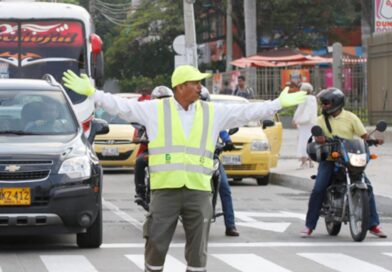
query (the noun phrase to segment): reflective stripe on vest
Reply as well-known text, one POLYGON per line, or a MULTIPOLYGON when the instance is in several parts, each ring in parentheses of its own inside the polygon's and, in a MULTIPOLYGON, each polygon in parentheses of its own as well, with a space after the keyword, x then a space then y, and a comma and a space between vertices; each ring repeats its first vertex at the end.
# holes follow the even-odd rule
POLYGON ((185 186, 190 189, 209 191, 211 190, 210 178, 213 171, 213 156, 215 147, 211 140, 211 135, 213 115, 213 104, 197 101, 195 104, 195 115, 190 134, 188 139, 186 139, 180 118, 174 102, 173 98, 160 100, 158 106, 158 129, 157 138, 149 142, 149 160, 150 182, 151 189, 178 188, 185 186))

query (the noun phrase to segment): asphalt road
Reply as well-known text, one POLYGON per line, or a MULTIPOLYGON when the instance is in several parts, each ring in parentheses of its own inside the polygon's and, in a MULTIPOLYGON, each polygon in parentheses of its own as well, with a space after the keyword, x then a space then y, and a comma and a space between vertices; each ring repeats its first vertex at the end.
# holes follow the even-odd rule
MULTIPOLYGON (((312 238, 304 239, 299 237, 299 231, 303 228, 308 196, 308 192, 278 185, 257 186, 254 180, 249 179, 242 183, 233 184, 232 187, 237 226, 241 234, 240 237, 225 237, 223 218, 219 218, 211 227, 209 248, 208 271, 222 271, 227 272, 242 271, 246 272, 265 271, 373 271, 392 271, 392 238, 381 239, 369 235, 363 243, 353 242, 349 233, 348 226, 343 226, 340 235, 336 237, 329 237, 321 220, 312 238)), ((43 271, 84 271, 93 272, 142 271, 143 263, 144 242, 141 233, 141 228, 144 217, 144 211, 133 203, 133 176, 129 171, 120 173, 105 173, 104 182, 104 243, 101 248, 88 250, 77 248, 74 235, 43 237, 8 237, 0 239, 0 271, 8 272, 43 271)), ((166 262, 166 272, 185 271, 184 248, 184 233, 179 223, 166 262)), ((380 210, 384 231, 392 237, 392 203, 386 199, 381 199, 380 210)))

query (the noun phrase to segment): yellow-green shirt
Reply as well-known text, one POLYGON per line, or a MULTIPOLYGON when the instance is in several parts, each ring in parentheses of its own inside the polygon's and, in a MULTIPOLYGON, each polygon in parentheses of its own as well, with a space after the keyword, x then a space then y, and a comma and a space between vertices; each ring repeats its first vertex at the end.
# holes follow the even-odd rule
POLYGON ((343 110, 339 115, 335 117, 331 116, 329 117, 329 121, 332 129, 332 133, 330 133, 326 125, 325 120, 323 115, 319 116, 317 120, 317 124, 321 127, 323 131, 325 136, 330 137, 333 135, 338 136, 345 139, 352 139, 356 136, 360 137, 367 133, 366 129, 359 118, 353 113, 349 111, 343 110))

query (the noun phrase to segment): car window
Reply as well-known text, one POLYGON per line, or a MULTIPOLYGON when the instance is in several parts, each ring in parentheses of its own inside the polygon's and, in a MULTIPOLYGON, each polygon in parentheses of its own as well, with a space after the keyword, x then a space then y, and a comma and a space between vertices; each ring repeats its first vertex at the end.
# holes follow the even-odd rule
POLYGON ((77 130, 77 121, 72 113, 72 109, 62 92, 33 91, 29 90, 0 90, 0 134, 16 133, 21 134, 25 133, 28 134, 50 135, 75 133, 77 130))
POLYGON ((97 108, 96 112, 95 113, 95 117, 98 118, 104 119, 106 121, 110 124, 128 124, 130 123, 123 119, 118 116, 109 114, 109 113, 102 108, 97 108))

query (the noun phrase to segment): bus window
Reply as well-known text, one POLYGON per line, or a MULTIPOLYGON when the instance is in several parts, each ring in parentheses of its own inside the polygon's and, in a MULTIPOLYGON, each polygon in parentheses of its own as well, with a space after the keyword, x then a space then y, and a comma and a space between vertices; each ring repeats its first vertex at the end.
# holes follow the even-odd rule
MULTIPOLYGON (((78 74, 87 70, 86 54, 85 50, 87 46, 85 43, 83 25, 81 22, 68 20, 28 20, 0 21, 0 48, 2 53, 0 55, 0 76, 12 78, 35 78, 40 79, 45 74, 51 74, 57 81, 61 82, 63 72, 69 69, 78 74), (7 65, 8 71, 1 71, 1 65, 7 65)), ((86 98, 70 91, 68 93, 74 104, 84 100, 86 98)))

